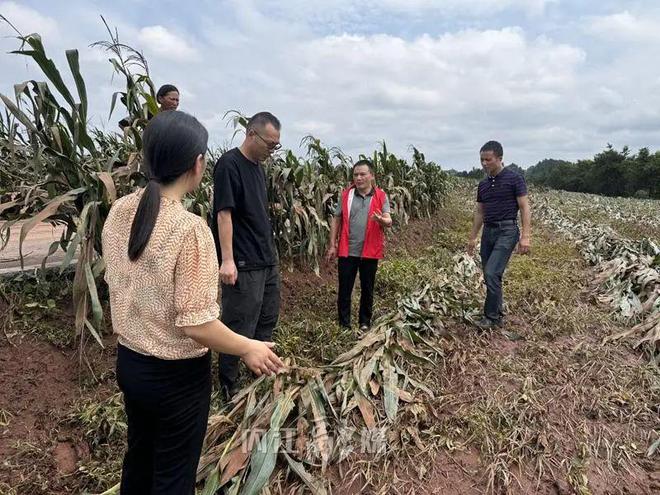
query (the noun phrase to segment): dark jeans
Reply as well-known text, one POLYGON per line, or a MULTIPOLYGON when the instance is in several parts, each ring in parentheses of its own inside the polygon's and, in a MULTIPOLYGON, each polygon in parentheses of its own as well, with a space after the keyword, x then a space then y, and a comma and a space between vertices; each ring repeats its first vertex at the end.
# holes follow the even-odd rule
POLYGON ((176 360, 163 360, 137 353, 118 344, 117 359, 117 380, 124 397, 128 431, 128 445, 123 462, 120 495, 194 495, 196 472, 207 427, 211 389, 211 356, 210 352, 199 358, 176 360))
POLYGON ((359 315, 359 326, 370 325, 373 311, 373 293, 378 263, 378 259, 372 259, 348 256, 350 257, 338 257, 338 313, 340 326, 350 327, 351 315, 351 298, 356 276, 359 270, 361 291, 359 315))
POLYGON ((496 224, 486 224, 483 229, 481 241, 481 248, 480 252, 485 282, 487 289, 487 294, 484 306, 484 316, 493 321, 500 321, 502 314, 502 281, 504 272, 513 251, 519 239, 519 230, 516 222, 503 222, 496 224))
MULTIPOLYGON (((222 310, 221 321, 232 330, 246 337, 262 341, 272 341, 273 332, 278 320, 280 304, 280 279, 278 266, 272 266, 261 269, 238 272, 238 278, 235 285, 222 284, 222 310)), ((239 369, 239 357, 220 353, 219 360, 219 378, 221 387, 226 388, 230 393, 234 392, 239 369)))

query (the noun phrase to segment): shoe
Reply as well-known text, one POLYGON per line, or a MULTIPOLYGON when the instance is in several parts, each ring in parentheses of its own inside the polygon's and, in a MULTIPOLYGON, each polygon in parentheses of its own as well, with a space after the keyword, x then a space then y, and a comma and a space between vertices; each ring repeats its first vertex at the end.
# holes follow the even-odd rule
POLYGON ((483 317, 482 319, 477 322, 476 321, 476 326, 482 330, 487 330, 495 328, 501 326, 501 320, 491 320, 491 319, 487 317, 483 317))
POLYGON ((363 324, 364 325, 360 325, 359 330, 362 332, 367 332, 369 329, 370 328, 369 325, 363 324))
POLYGON ((226 404, 230 403, 238 391, 238 388, 234 385, 235 386, 230 386, 226 384, 222 384, 220 387, 220 394, 223 401, 226 404))

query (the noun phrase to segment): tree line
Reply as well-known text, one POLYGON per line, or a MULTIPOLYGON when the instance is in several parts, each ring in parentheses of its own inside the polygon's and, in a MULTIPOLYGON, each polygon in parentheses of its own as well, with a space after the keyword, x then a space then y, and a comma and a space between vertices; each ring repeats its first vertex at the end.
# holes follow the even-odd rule
MULTIPOLYGON (((590 193, 607 196, 616 196, 660 199, 660 150, 653 153, 645 146, 634 155, 626 145, 620 152, 608 144, 605 150, 597 154, 591 159, 579 160, 575 162, 556 159, 545 159, 525 170, 515 163, 506 166, 523 175, 529 183, 554 189, 590 193)), ((453 175, 477 179, 483 179, 484 171, 479 167, 468 171, 449 171, 453 175)))

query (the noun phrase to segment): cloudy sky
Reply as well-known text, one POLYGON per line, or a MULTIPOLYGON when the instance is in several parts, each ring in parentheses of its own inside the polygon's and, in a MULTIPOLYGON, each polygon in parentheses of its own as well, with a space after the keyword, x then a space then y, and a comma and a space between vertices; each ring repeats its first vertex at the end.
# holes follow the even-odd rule
MULTIPOLYGON (((119 30, 120 39, 145 53, 156 85, 173 82, 181 91, 181 109, 195 114, 209 129, 215 144, 226 144, 233 134, 222 117, 227 110, 236 109, 248 114, 265 109, 274 112, 283 122, 282 143, 297 151, 301 137, 311 133, 330 146, 338 146, 350 154, 369 153, 384 139, 394 152, 408 155, 410 144, 420 148, 430 158, 447 168, 468 169, 478 164, 478 148, 488 139, 499 139, 505 147, 505 161, 529 166, 544 158, 578 159, 592 156, 606 145, 659 148, 660 134, 660 5, 657 1, 565 0, 190 0, 103 0, 0 0, 0 10, 22 33, 40 32, 49 53, 65 72, 64 49, 78 48, 89 93, 92 124, 113 131, 121 114, 120 110, 108 121, 111 94, 122 88, 103 52, 88 45, 107 36, 100 15, 119 30)), ((8 25, 0 25, 0 92, 11 95, 14 83, 42 77, 28 59, 7 53, 19 46, 8 25)))

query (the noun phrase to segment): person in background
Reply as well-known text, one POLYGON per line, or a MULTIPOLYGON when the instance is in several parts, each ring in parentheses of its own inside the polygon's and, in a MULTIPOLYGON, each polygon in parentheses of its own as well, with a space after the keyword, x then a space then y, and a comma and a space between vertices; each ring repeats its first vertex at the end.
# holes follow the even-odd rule
POLYGON ((165 84, 159 88, 156 97, 157 101, 159 104, 160 111, 171 110, 177 110, 179 103, 179 98, 180 98, 178 89, 174 85, 170 84, 165 84))
MULTIPOLYGON (((172 110, 177 110, 179 103, 179 91, 173 84, 166 84, 160 87, 156 95, 156 99, 159 105, 159 111, 172 110)), ((123 130, 131 125, 133 121, 128 116, 119 121, 118 125, 123 130)), ((152 120, 153 116, 150 112, 148 115, 148 120, 152 120)))
POLYGON ((468 255, 473 256, 479 231, 483 225, 480 253, 485 283, 487 290, 483 317, 476 325, 483 330, 502 325, 503 311, 502 279, 510 257, 517 245, 519 254, 528 254, 530 249, 531 221, 531 213, 526 184, 523 176, 503 166, 503 147, 498 141, 489 141, 480 148, 480 159, 487 176, 478 186, 476 209, 467 249, 468 255), (517 218, 519 209, 522 223, 522 236, 519 229, 517 218))
POLYGON ((351 329, 351 297, 356 276, 359 271, 361 292, 359 315, 359 330, 363 332, 370 328, 373 311, 373 293, 378 262, 384 255, 385 230, 392 225, 389 202, 386 192, 375 186, 373 166, 369 160, 360 160, 353 165, 353 184, 343 191, 339 202, 332 218, 329 247, 325 257, 329 261, 338 256, 338 298, 337 302, 339 323, 344 328, 351 329))
MULTIPOLYGON (((219 159, 214 170, 214 195, 211 221, 220 267, 222 310, 222 322, 244 336, 266 342, 271 341, 274 329, 278 321, 280 304, 280 280, 277 253, 269 215, 265 173, 262 164, 275 151, 281 148, 280 139, 281 122, 270 112, 259 112, 250 118, 247 124, 245 139, 241 145, 226 152, 219 159)), ((219 371, 220 389, 226 400, 236 393, 239 361, 235 355, 224 353, 219 356, 219 371)))
POLYGON ((211 349, 240 357, 257 375, 277 373, 284 365, 272 350, 273 344, 249 339, 234 332, 218 320, 218 266, 212 236, 205 221, 184 209, 182 198, 199 186, 206 165, 207 131, 194 117, 178 111, 169 111, 156 114, 143 133, 143 153, 150 172, 150 179, 146 187, 119 199, 112 206, 102 232, 103 255, 106 266, 105 279, 108 285, 113 330, 118 336, 116 377, 123 395, 128 427, 128 446, 124 457, 120 489, 121 495, 166 494, 194 494, 197 467, 207 426, 211 389, 211 349))

